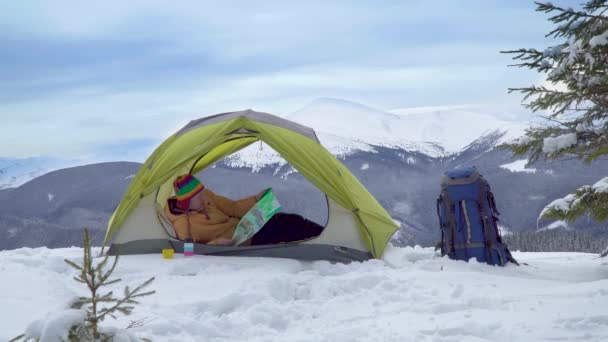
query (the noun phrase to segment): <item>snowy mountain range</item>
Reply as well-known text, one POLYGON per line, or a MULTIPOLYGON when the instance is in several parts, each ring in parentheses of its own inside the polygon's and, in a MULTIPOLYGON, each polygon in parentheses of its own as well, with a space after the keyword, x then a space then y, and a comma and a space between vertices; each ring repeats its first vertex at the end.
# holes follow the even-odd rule
POLYGON ((313 127, 320 132, 327 132, 376 145, 398 147, 406 149, 417 146, 418 150, 432 156, 438 156, 442 151, 444 155, 458 152, 477 139, 497 129, 506 132, 505 139, 514 138, 522 135, 529 124, 525 123, 504 121, 491 115, 468 110, 464 107, 424 107, 396 109, 389 111, 383 111, 345 100, 326 98, 321 98, 314 101, 292 114, 287 116, 288 119, 313 127))
MULTIPOLYGON (((424 107, 395 109, 390 111, 384 111, 346 100, 330 98, 318 98, 292 114, 283 115, 285 118, 314 128, 322 144, 337 156, 343 157, 360 151, 375 152, 375 146, 400 149, 410 152, 417 152, 433 158, 447 157, 458 153, 474 142, 497 131, 505 134, 495 144, 515 138, 523 134, 528 123, 507 121, 463 107, 424 107)), ((113 161, 107 157, 100 159, 64 160, 56 158, 41 157, 25 158, 0 158, 0 189, 16 187, 45 173, 62 168, 102 161, 113 161)), ((283 163, 282 158, 272 150, 255 144, 230 157, 230 166, 246 166, 258 170, 263 167, 283 163)), ((141 155, 133 160, 144 160, 148 156, 141 155)), ((151 150, 155 147, 151 146, 140 150, 151 150)))
MULTIPOLYGON (((342 157, 361 151, 374 152, 377 146, 402 150, 414 153, 420 153, 433 158, 440 158, 458 154, 472 144, 488 136, 495 137, 498 132, 501 136, 492 142, 496 145, 520 137, 528 126, 528 123, 507 121, 463 107, 425 107, 396 109, 391 111, 383 111, 350 101, 330 98, 319 98, 295 112, 284 116, 287 119, 314 128, 321 143, 335 155, 342 157)), ((261 149, 255 144, 231 156, 231 166, 250 166, 256 169, 278 163, 282 160, 277 153, 269 149, 261 149)))

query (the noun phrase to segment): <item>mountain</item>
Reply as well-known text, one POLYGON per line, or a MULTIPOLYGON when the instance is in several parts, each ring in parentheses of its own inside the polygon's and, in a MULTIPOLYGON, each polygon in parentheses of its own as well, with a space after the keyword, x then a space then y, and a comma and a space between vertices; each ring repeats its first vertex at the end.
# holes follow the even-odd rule
MULTIPOLYGON (((395 109, 390 112, 384 111, 346 100, 330 98, 319 98, 293 113, 285 115, 286 119, 314 128, 321 143, 336 156, 343 157, 362 151, 376 153, 379 147, 400 150, 407 153, 420 153, 433 158, 442 158, 460 154, 471 147, 491 140, 493 145, 486 148, 492 148, 500 143, 511 140, 522 135, 528 123, 506 121, 485 113, 479 113, 463 107, 424 107, 395 109)), ((283 159, 273 150, 261 143, 252 145, 230 157, 227 165, 234 167, 249 167, 257 171, 261 168, 284 163, 283 159)))
MULTIPOLYGON (((399 148, 410 151, 420 151, 430 156, 438 157, 445 154, 444 147, 433 142, 422 139, 414 139, 408 132, 407 123, 401 116, 349 101, 329 98, 321 98, 313 101, 296 112, 285 116, 286 119, 314 128, 318 134, 319 140, 333 152, 337 149, 341 151, 352 144, 362 144, 387 147, 399 148)), ((346 148, 347 152, 361 148, 346 148)))
POLYGON ((0 189, 12 188, 23 184, 50 171, 59 169, 74 165, 76 161, 57 159, 58 158, 42 157, 18 158, 10 158, 0 157, 0 189))
POLYGON ((285 117, 289 119, 314 128, 317 132, 328 133, 381 146, 394 147, 400 147, 410 150, 415 147, 431 156, 437 156, 459 152, 479 137, 492 132, 498 129, 506 133, 503 139, 509 139, 521 136, 529 124, 522 122, 512 122, 499 119, 491 115, 474 111, 465 107, 424 107, 396 109, 389 112, 376 109, 357 103, 339 99, 321 98, 313 101, 299 110, 285 117))
MULTIPOLYGON (((464 107, 427 107, 396 109, 389 112, 376 109, 354 102, 331 98, 319 98, 285 117, 286 118, 314 128, 321 143, 332 153, 341 157, 361 151, 374 152, 376 146, 399 149, 410 152, 419 152, 431 157, 440 158, 459 152, 481 137, 492 134, 497 130, 505 133, 502 141, 521 135, 527 124, 500 120, 489 115, 468 110, 464 107)), ((103 153, 90 156, 85 160, 64 160, 41 157, 20 159, 14 158, 0 158, 0 189, 16 187, 47 172, 61 168, 104 161, 127 160, 129 156, 139 161, 144 159, 151 147, 155 145, 156 140, 141 140, 120 145, 111 143, 103 153)), ((273 150, 257 143, 230 157, 229 165, 235 167, 250 167, 256 170, 260 168, 284 163, 283 159, 273 150)))
MULTIPOLYGON (((476 165, 489 181, 496 196, 503 229, 510 231, 534 231, 552 223, 543 221, 537 226, 537 215, 547 203, 583 185, 595 182, 608 167, 608 161, 599 161, 596 168, 590 168, 575 160, 568 160, 557 163, 537 163, 534 172, 508 166, 514 162, 507 152, 490 148, 496 140, 482 139, 458 154, 447 158, 432 158, 420 152, 406 151, 402 149, 373 146, 373 151, 355 151, 339 158, 402 226, 392 242, 398 245, 433 245, 439 238, 436 215, 435 200, 440 190, 439 182, 444 170, 461 165, 476 165)), ((65 247, 80 244, 80 235, 73 232, 89 226, 97 235, 96 242, 100 242, 110 215, 141 164, 116 162, 90 165, 58 170, 35 179, 17 188, 0 190, 0 249, 11 249, 23 246, 65 247)), ((286 211, 298 213, 324 225, 327 220, 327 207, 323 194, 285 162, 263 166, 233 166, 229 157, 198 174, 207 187, 234 199, 255 193, 264 187, 272 186, 286 211)), ((572 229, 583 229, 593 234, 607 234, 605 225, 586 218, 572 225, 572 229)), ((492 138, 500 139, 503 135, 497 134, 492 138)))
POLYGON ((96 243, 105 232, 107 221, 118 203, 127 186, 139 168, 141 164, 124 162, 115 162, 87 165, 54 171, 34 179, 16 188, 0 190, 0 249, 14 248, 22 246, 36 247, 41 246, 53 247, 79 245, 82 241, 80 231, 84 227, 88 227, 97 235, 96 243), (73 230, 79 230, 76 235, 73 230))
POLYGON ((418 107, 416 108, 406 108, 391 110, 392 113, 399 114, 403 125, 403 131, 414 140, 423 141, 432 141, 442 146, 449 153, 458 153, 481 137, 494 134, 497 130, 504 133, 495 143, 496 144, 519 137, 525 133, 525 129, 529 127, 529 123, 521 122, 506 121, 489 114, 474 111, 465 107, 418 107))

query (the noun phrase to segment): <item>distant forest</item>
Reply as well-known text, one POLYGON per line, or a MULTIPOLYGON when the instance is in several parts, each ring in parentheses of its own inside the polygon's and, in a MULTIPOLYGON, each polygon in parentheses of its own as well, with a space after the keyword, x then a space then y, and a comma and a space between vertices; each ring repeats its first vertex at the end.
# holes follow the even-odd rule
POLYGON ((600 237, 595 234, 583 231, 566 231, 562 229, 549 230, 538 232, 528 232, 510 233, 502 237, 511 251, 534 252, 574 252, 601 253, 608 245, 608 238, 604 237, 600 237))

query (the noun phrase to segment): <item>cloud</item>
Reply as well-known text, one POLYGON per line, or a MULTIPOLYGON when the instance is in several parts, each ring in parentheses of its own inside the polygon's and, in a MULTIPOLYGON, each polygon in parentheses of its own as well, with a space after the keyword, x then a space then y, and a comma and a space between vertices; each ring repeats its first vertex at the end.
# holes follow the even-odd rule
POLYGON ((478 104, 497 111, 518 105, 518 98, 506 95, 506 88, 529 83, 532 76, 507 69, 508 58, 499 54, 498 50, 542 43, 544 30, 543 19, 536 15, 531 4, 515 4, 511 1, 480 2, 440 1, 311 1, 295 3, 282 1, 205 3, 197 1, 168 2, 157 0, 109 1, 98 4, 60 0, 56 1, 7 1, 0 5, 0 104, 0 155, 68 155, 88 153, 109 142, 153 140, 165 137, 192 118, 219 112, 249 108, 278 113, 293 112, 316 97, 342 97, 383 108, 450 105, 455 103, 478 104))

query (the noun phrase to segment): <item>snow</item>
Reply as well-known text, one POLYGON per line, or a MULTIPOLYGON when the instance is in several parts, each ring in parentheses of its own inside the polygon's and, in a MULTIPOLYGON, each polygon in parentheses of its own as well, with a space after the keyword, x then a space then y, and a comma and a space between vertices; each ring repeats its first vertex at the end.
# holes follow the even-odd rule
POLYGON ((361 170, 365 170, 369 169, 369 165, 368 163, 364 163, 361 167, 361 170))
POLYGON ((559 46, 555 46, 547 48, 543 52, 543 57, 555 57, 559 56, 562 52, 561 47, 559 46))
POLYGON ((49 202, 51 202, 54 198, 55 197, 54 194, 50 193, 48 193, 47 196, 49 202))
POLYGON ((534 141, 535 140, 531 137, 527 135, 522 135, 524 136, 519 137, 516 139, 515 140, 516 143, 520 145, 525 145, 530 143, 534 141))
POLYGON ((553 209, 564 212, 569 210, 571 206, 575 201, 577 199, 575 194, 569 194, 564 197, 565 198, 560 198, 555 200, 545 207, 541 212, 539 216, 540 217, 542 218, 549 210, 553 209))
POLYGON ((565 229, 569 230, 571 228, 570 227, 566 221, 559 220, 554 222, 542 228, 538 229, 538 231, 544 231, 558 229, 565 229))
POLYGON ((433 141, 418 139, 410 134, 413 129, 407 128, 407 124, 400 115, 371 108, 364 105, 340 99, 320 98, 284 118, 313 128, 318 134, 322 144, 335 154, 336 147, 349 146, 354 143, 404 149, 408 151, 418 151, 434 157, 444 156, 445 151, 437 146, 433 141), (336 140, 340 143, 335 144, 336 140))
POLYGON ((51 342, 64 340, 68 341, 68 334, 70 327, 83 321, 86 316, 86 312, 83 310, 68 309, 55 312, 50 312, 45 318, 32 322, 25 331, 28 338, 36 339, 40 339, 40 342, 51 342))
MULTIPOLYGON (((542 218, 544 214, 553 209, 564 212, 568 211, 571 208, 578 204, 582 197, 578 199, 576 193, 571 193, 562 198, 557 199, 552 202, 543 209, 538 218, 542 218)), ((584 192, 588 192, 590 191, 600 193, 608 193, 608 177, 605 177, 591 186, 587 185, 581 187, 577 190, 584 192)))
MULTIPOLYGON (((279 167, 287 164, 287 161, 277 152, 265 143, 261 143, 261 148, 259 142, 257 142, 227 157, 224 161, 228 167, 240 168, 244 167, 251 168, 253 172, 258 172, 263 168, 269 166, 275 166, 279 167)), ((330 152, 337 157, 344 157, 357 151, 376 152, 373 146, 357 139, 346 138, 326 133, 317 132, 317 136, 324 147, 330 152)))
POLYGON ((584 124, 580 123, 578 125, 577 123, 576 129, 575 127, 576 131, 577 132, 584 132, 586 129, 584 124))
POLYGON ((592 188, 595 192, 602 193, 608 193, 608 177, 605 177, 593 185, 592 188))
POLYGON ((594 47, 602 45, 608 45, 608 30, 604 32, 591 38, 589 42, 590 47, 594 47))
POLYGON ((404 108, 385 111, 341 99, 321 98, 314 101, 285 118, 313 128, 318 132, 333 134, 374 145, 403 148, 409 151, 420 151, 430 156, 439 157, 443 156, 447 153, 456 153, 484 134, 499 129, 507 132, 506 138, 514 138, 521 135, 528 126, 527 124, 501 120, 487 114, 479 113, 461 106, 445 107, 426 107, 404 108))
MULTIPOLYGON (((49 313, 45 318, 37 320, 29 324, 25 332, 27 338, 35 339, 39 339, 39 342, 45 342, 68 341, 68 333, 71 327, 77 325, 81 324, 86 317, 86 310, 67 309, 49 313)), ((100 333, 109 334, 113 336, 112 342, 139 342, 140 340, 126 329, 118 329, 114 327, 105 327, 102 325, 99 330, 100 333)))
POLYGON ((525 133, 525 129, 529 127, 529 123, 505 121, 489 114, 479 112, 472 108, 454 106, 456 107, 421 107, 394 109, 390 111, 400 115, 403 134, 416 141, 430 141, 440 144, 449 153, 457 153, 479 138, 494 131, 499 130, 506 133, 496 144, 504 143, 519 137, 525 133))
POLYGON ((525 167, 527 163, 527 159, 520 159, 522 160, 517 160, 511 163, 500 165, 501 168, 508 170, 512 172, 518 172, 533 173, 537 172, 535 168, 527 168, 525 167))
POLYGON ((251 168, 253 172, 257 172, 266 166, 274 165, 281 166, 287 163, 281 155, 264 143, 260 146, 259 141, 227 157, 224 161, 229 167, 236 168, 246 167, 251 168))
POLYGON ((135 178, 136 175, 135 174, 131 174, 129 175, 125 177, 124 176, 124 180, 129 180, 135 178))
MULTIPOLYGON (((608 263, 594 255, 577 253, 514 253, 514 257, 529 266, 494 267, 474 262, 454 261, 439 257, 431 248, 402 248, 388 247, 384 259, 346 265, 278 259, 197 256, 186 258, 180 255, 168 260, 158 255, 122 256, 115 272, 125 286, 138 284, 152 276, 157 277, 151 288, 158 293, 142 299, 132 315, 101 323, 107 329, 126 327, 130 320, 146 319, 146 325, 127 330, 138 337, 161 341, 425 341, 538 341, 542 340, 603 341, 608 340, 608 317, 605 310, 608 304, 608 263)), ((0 286, 0 307, 5 309, 0 322, 0 340, 7 340, 24 332, 29 325, 31 329, 42 326, 57 328, 74 318, 65 306, 71 299, 84 293, 81 285, 72 280, 75 271, 62 261, 66 258, 80 261, 82 249, 24 248, 10 251, 0 251, 0 268, 2 275, 0 286)))
POLYGON ((35 178, 43 175, 49 172, 63 168, 78 165, 78 162, 73 160, 66 160, 44 157, 16 158, 12 158, 0 157, 0 189, 11 188, 15 188, 20 186, 35 178))
POLYGON ((551 154, 570 147, 577 144, 577 133, 568 133, 566 134, 555 137, 548 137, 543 140, 543 147, 542 149, 543 153, 551 154))

